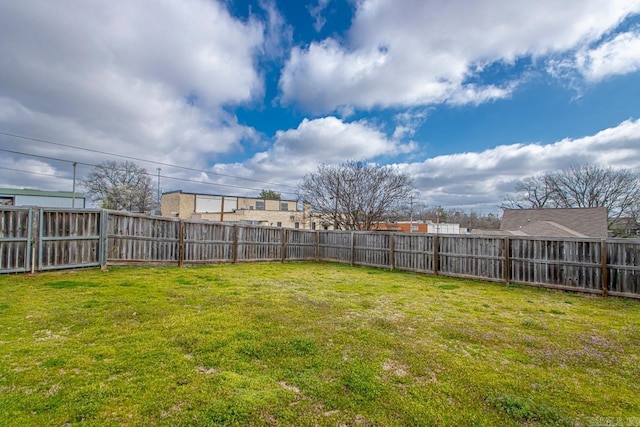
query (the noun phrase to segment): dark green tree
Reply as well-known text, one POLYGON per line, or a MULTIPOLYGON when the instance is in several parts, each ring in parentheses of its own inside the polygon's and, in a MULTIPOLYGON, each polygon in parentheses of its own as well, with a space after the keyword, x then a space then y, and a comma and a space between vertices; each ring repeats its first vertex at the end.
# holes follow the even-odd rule
POLYGON ((260 194, 258 198, 269 200, 280 200, 281 198, 281 194, 271 190, 265 190, 263 189, 260 194))

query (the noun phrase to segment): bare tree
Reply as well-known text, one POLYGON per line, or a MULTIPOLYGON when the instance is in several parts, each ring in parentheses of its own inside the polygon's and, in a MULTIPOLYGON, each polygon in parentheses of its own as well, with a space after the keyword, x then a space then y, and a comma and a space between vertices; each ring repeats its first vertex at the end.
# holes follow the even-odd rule
POLYGON ((138 167, 135 163, 127 161, 123 162, 107 161, 95 167, 89 174, 82 184, 88 198, 94 202, 100 202, 102 209, 124 210, 141 212, 148 211, 155 207, 154 195, 155 189, 150 176, 146 169, 138 167))
POLYGON ((510 196, 503 202, 502 207, 512 209, 538 208, 553 207, 552 190, 548 181, 548 175, 536 175, 538 176, 527 177, 517 182, 515 186, 516 194, 510 196))
POLYGON ((549 175, 548 180, 555 204, 559 207, 605 207, 610 218, 617 218, 631 213, 632 207, 640 201, 639 175, 627 169, 604 168, 594 165, 582 165, 549 175))
POLYGON ((516 186, 517 194, 503 203, 503 207, 518 208, 539 208, 546 207, 559 208, 590 207, 604 207, 610 220, 633 215, 636 208, 640 203, 640 177, 638 173, 628 169, 605 168, 600 166, 587 164, 539 176, 526 178, 520 181, 516 186))
POLYGON ((303 198, 311 204, 311 208, 326 221, 332 223, 336 229, 359 230, 370 230, 375 223, 382 221, 404 202, 409 199, 412 192, 413 179, 406 175, 398 172, 393 168, 388 166, 383 167, 359 161, 352 161, 337 165, 320 165, 316 171, 305 176, 299 186, 303 198))

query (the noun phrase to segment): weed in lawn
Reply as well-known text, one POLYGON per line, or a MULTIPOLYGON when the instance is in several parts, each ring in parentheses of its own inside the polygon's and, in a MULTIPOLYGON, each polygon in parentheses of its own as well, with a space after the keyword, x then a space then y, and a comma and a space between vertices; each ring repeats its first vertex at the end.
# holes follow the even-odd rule
POLYGON ((378 379, 377 370, 370 363, 357 359, 346 362, 342 368, 342 374, 340 380, 345 392, 354 403, 360 403, 364 401, 371 401, 380 396, 384 389, 378 379))
POLYGON ((488 397, 487 402, 498 409, 502 411, 515 421, 521 423, 528 423, 537 422, 544 425, 562 425, 571 426, 573 423, 560 414, 553 408, 545 405, 537 404, 530 399, 509 395, 497 395, 499 396, 488 397))
POLYGON ((63 280, 61 281, 56 281, 52 282, 44 283, 44 285, 57 289, 63 289, 83 287, 95 287, 99 285, 93 282, 83 281, 79 281, 63 280))

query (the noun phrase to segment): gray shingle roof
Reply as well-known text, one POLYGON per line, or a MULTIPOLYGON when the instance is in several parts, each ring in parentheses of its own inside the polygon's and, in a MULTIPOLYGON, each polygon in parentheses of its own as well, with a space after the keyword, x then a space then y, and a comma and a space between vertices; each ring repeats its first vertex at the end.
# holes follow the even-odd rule
POLYGON ((546 209, 505 209, 501 224, 501 231, 506 234, 545 237, 575 237, 608 238, 608 221, 605 207, 592 208, 546 209))

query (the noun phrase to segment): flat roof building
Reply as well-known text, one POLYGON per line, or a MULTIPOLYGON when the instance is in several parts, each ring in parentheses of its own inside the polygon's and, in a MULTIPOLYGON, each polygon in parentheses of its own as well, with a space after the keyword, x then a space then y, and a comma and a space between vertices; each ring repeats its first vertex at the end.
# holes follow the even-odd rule
POLYGON ((309 205, 295 200, 274 200, 249 197, 229 196, 183 192, 182 190, 162 193, 161 216, 176 217, 184 219, 195 219, 225 222, 234 222, 270 226, 311 229, 319 228, 319 222, 312 221, 309 210, 309 205))
POLYGON ((85 208, 85 195, 78 193, 59 191, 47 191, 32 189, 0 188, 0 206, 34 206, 39 207, 74 208, 85 208))

